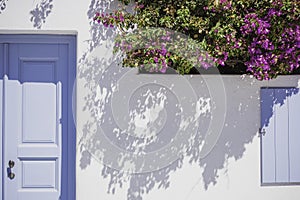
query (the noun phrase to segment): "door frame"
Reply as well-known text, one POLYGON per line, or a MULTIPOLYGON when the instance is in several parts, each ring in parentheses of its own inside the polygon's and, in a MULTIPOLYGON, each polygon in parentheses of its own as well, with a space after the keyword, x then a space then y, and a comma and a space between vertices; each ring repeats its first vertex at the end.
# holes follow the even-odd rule
MULTIPOLYGON (((62 156, 67 154, 67 160, 62 160, 62 167, 61 172, 65 178, 61 179, 62 181, 61 186, 62 184, 61 190, 63 194, 63 198, 61 200, 76 200, 76 120, 76 104, 77 92, 76 87, 77 51, 77 31, 29 31, 15 30, 17 31, 0 30, 0 44, 4 45, 3 51, 4 59, 0 63, 0 79, 3 81, 4 75, 8 74, 8 43, 39 43, 52 44, 50 43, 64 44, 68 44, 68 73, 67 77, 68 81, 67 92, 68 99, 67 100, 68 103, 67 108, 68 112, 67 127, 68 130, 66 140, 62 143, 67 145, 62 148, 62 156)), ((4 157, 3 148, 3 123, 2 125, 3 115, 2 103, 0 106, 0 167, 0 197, 2 200, 4 195, 3 190, 3 181, 6 175, 6 163, 3 163, 3 155, 4 157)), ((0 103, 3 101, 0 98, 0 103)))

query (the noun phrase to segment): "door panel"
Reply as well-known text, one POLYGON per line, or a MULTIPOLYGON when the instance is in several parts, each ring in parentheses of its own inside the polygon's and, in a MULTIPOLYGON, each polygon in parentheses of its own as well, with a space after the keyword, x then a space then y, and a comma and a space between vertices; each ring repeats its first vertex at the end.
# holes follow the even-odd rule
POLYGON ((57 62, 58 58, 27 58, 23 57, 25 58, 20 58, 20 67, 19 71, 20 71, 19 79, 23 82, 29 81, 36 82, 52 82, 57 79, 56 75, 57 67, 57 62))
POLYGON ((57 44, 10 44, 8 49, 9 59, 9 79, 18 80, 22 82, 26 81, 31 82, 57 82, 58 78, 63 79, 67 74, 63 73, 64 67, 57 62, 62 62, 62 60, 67 60, 67 52, 62 52, 61 45, 57 44), (58 77, 61 73, 62 76, 58 77))
POLYGON ((7 187, 6 199, 26 199, 26 196, 41 199, 45 196, 52 196, 52 200, 58 200, 60 195, 61 147, 61 111, 60 107, 61 103, 61 97, 60 93, 61 89, 60 82, 55 85, 52 83, 21 83, 16 80, 9 80, 6 78, 4 79, 5 91, 4 95, 5 99, 5 118, 7 121, 5 128, 6 138, 5 142, 6 156, 6 160, 13 160, 16 164, 11 170, 15 174, 15 178, 6 183, 7 187))
POLYGON ((3 102, 1 109, 3 126, 3 137, 2 148, 4 157, 2 158, 3 185, 3 194, 4 200, 75 200, 75 152, 73 152, 76 143, 75 136, 75 128, 73 123, 71 106, 72 102, 71 95, 75 77, 75 37, 65 36, 58 36, 40 35, 32 37, 27 35, 7 36, 0 35, 0 57, 4 59, 0 59, 0 75, 4 76, 3 81, 0 79, 0 92, 3 102), (9 166, 9 160, 14 161, 14 166, 9 166), (11 180, 8 175, 14 173, 15 175, 11 180), (18 42, 14 42, 14 36, 18 42), (5 38, 9 38, 7 43, 5 38))
POLYGON ((56 105, 62 101, 57 99, 56 90, 57 90, 55 85, 50 83, 24 83, 23 88, 22 103, 23 101, 23 112, 22 141, 24 143, 51 143, 55 144, 57 141, 57 124, 60 119, 57 115, 61 115, 57 112, 56 105))

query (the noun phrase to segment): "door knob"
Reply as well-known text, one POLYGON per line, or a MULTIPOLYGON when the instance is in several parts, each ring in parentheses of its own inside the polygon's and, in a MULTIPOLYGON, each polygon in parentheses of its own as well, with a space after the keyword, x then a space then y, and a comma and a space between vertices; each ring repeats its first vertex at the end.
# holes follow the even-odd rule
POLYGON ((9 172, 8 176, 11 180, 15 178, 15 174, 13 172, 9 172))

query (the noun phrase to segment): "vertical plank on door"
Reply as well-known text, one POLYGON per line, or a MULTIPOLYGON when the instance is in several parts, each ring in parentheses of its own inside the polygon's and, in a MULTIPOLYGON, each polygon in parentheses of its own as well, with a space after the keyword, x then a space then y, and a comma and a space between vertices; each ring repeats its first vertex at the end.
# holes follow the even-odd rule
POLYGON ((274 137, 275 139, 274 130, 275 123, 274 112, 273 104, 274 98, 274 89, 262 88, 261 91, 261 124, 264 125, 262 128, 265 129, 266 134, 262 136, 261 141, 261 158, 262 164, 261 168, 262 178, 262 183, 274 183, 275 181, 275 163, 276 165, 275 158, 275 153, 274 137))
POLYGON ((277 99, 281 102, 283 99, 283 103, 279 103, 275 105, 275 115, 276 120, 275 125, 276 123, 275 130, 275 143, 276 163, 276 182, 279 183, 285 183, 289 181, 289 166, 288 135, 289 130, 288 125, 288 103, 287 90, 289 89, 275 89, 275 99, 277 99))
POLYGON ((300 147, 299 143, 300 141, 299 118, 300 108, 300 94, 298 93, 294 95, 292 95, 289 99, 289 144, 290 160, 289 165, 290 163, 290 181, 291 183, 300 182, 300 155, 299 157, 300 147))
POLYGON ((3 131, 2 133, 3 125, 2 127, 3 119, 2 117, 3 113, 3 80, 4 62, 4 44, 0 44, 0 135, 0 172, 0 198, 3 199, 3 195, 2 191, 3 185, 2 187, 3 173, 3 167, 2 163, 3 163, 2 143, 3 131))
MULTIPOLYGON (((3 146, 5 153, 4 160, 6 165, 9 160, 14 160, 15 164, 13 171, 17 176, 11 181, 8 177, 4 178, 5 182, 10 184, 4 184, 3 193, 4 191, 4 200, 12 199, 12 200, 16 199, 20 199, 17 192, 17 180, 20 169, 16 166, 20 166, 20 161, 16 158, 17 152, 17 148, 11 148, 17 146, 20 141, 16 134, 21 132, 22 120, 21 115, 19 115, 22 105, 21 97, 22 91, 22 86, 18 81, 14 80, 8 80, 7 76, 4 77, 4 107, 5 109, 3 117, 4 119, 4 128, 3 130, 5 137, 4 136, 3 146)), ((6 166, 3 167, 6 168, 6 166)))
MULTIPOLYGON (((3 187, 2 188, 3 173, 2 175, 3 169, 4 169, 2 164, 3 162, 2 144, 2 140, 3 134, 2 130, 3 126, 2 127, 3 120, 2 122, 3 118, 2 119, 3 111, 3 80, 0 80, 0 135, 1 133, 0 138, 0 181, 1 179, 0 184, 0 198, 3 199, 2 193, 2 189, 3 187)), ((1 55, 0 57, 1 59, 1 55)))
POLYGON ((5 62, 4 57, 4 44, 0 44, 0 79, 2 80, 3 79, 4 69, 4 62, 5 64, 4 60, 5 62))

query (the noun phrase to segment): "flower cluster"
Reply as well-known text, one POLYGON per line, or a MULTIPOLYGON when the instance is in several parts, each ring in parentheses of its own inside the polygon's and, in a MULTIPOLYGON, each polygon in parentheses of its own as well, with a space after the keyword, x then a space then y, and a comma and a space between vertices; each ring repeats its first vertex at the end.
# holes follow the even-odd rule
POLYGON ((124 15, 122 11, 116 11, 114 14, 110 13, 111 14, 106 13, 106 14, 103 13, 101 14, 98 12, 97 11, 93 20, 99 22, 97 23, 101 23, 106 27, 113 27, 118 24, 124 22, 124 15))
POLYGON ((282 62, 286 63, 287 66, 289 66, 289 71, 293 71, 295 69, 299 67, 300 59, 300 25, 295 25, 297 26, 286 28, 284 29, 279 40, 279 44, 278 48, 281 52, 280 56, 279 54, 279 59, 283 61, 282 62))
POLYGON ((267 10, 266 15, 260 17, 255 13, 250 13, 245 16, 244 20, 244 24, 240 29, 243 36, 246 37, 251 38, 248 45, 248 50, 249 60, 244 64, 247 66, 247 70, 260 80, 268 80, 280 73, 289 73, 299 67, 299 44, 298 46, 300 36, 299 31, 299 25, 289 24, 285 27, 281 33, 279 29, 275 29, 275 35, 272 22, 281 20, 277 18, 283 14, 279 9, 271 8, 267 10), (273 28, 273 32, 269 30, 273 28), (275 43, 277 48, 276 49, 274 43, 275 43))
POLYGON ((220 0, 220 4, 223 10, 227 10, 231 8, 231 2, 226 0, 220 0))
POLYGON ((201 45, 198 43, 182 34, 180 34, 171 31, 154 28, 148 29, 146 28, 142 30, 134 30, 131 34, 121 35, 115 39, 115 52, 121 51, 122 53, 126 55, 123 61, 123 66, 136 67, 140 67, 151 72, 160 72, 165 73, 169 67, 177 70, 178 72, 183 74, 188 72, 192 67, 201 66, 206 69, 214 65, 213 61, 215 61, 208 53, 201 50, 201 45))
POLYGON ((171 53, 167 51, 164 44, 159 48, 147 47, 149 48, 133 48, 133 46, 130 42, 125 40, 121 40, 121 42, 117 42, 115 46, 115 48, 121 49, 120 50, 125 53, 130 55, 128 55, 125 59, 123 64, 125 65, 132 66, 132 65, 141 67, 151 72, 156 72, 161 71, 159 72, 165 73, 167 69, 172 63, 170 57, 171 59, 171 53))
MULTIPOLYGON (((289 74, 299 67, 300 57, 299 47, 300 43, 299 23, 300 9, 298 0, 221 0, 217 1, 205 0, 184 1, 180 0, 167 1, 155 0, 150 1, 144 0, 135 0, 134 14, 129 13, 122 9, 110 14, 104 14, 96 13, 94 20, 108 27, 116 26, 123 31, 120 41, 116 43, 116 50, 124 53, 123 65, 131 67, 143 67, 149 71, 156 71, 165 72, 168 67, 174 68, 180 73, 188 73, 190 69, 196 66, 206 68, 214 66, 213 62, 219 67, 230 67, 236 69, 246 69, 248 73, 253 74, 258 80, 268 80, 275 77, 279 74, 289 74), (141 37, 126 38, 132 31, 132 26, 141 29, 155 27, 172 31, 159 32, 139 33, 141 37), (182 37, 177 38, 169 32, 185 34, 189 39, 182 37)), ((125 3, 129 1, 120 0, 125 3)))
POLYGON ((269 74, 276 73, 273 71, 271 71, 271 65, 277 64, 277 60, 278 60, 277 56, 272 53, 274 46, 272 42, 269 37, 270 29, 269 31, 271 25, 267 19, 262 19, 258 17, 256 13, 246 14, 244 21, 245 25, 241 27, 241 31, 243 36, 247 37, 248 35, 252 35, 252 41, 248 47, 248 51, 250 60, 245 63, 247 65, 248 69, 252 74, 260 79, 269 79, 269 74))

